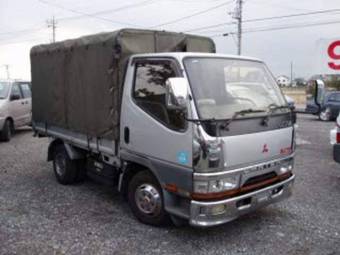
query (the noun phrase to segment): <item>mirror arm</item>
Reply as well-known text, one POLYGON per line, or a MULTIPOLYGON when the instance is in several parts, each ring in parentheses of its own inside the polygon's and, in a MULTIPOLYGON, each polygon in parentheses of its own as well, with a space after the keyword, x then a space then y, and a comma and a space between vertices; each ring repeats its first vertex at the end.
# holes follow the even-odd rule
POLYGON ((315 93, 316 92, 314 97, 314 101, 318 108, 318 112, 316 113, 320 113, 321 109, 321 106, 319 102, 318 103, 319 90, 317 80, 315 80, 315 85, 316 89, 315 93))

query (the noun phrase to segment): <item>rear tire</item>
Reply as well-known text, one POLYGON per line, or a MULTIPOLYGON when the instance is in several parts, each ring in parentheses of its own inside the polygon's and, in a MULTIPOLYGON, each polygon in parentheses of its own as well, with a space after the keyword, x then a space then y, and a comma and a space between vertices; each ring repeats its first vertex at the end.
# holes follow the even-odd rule
POLYGON ((11 137, 12 137, 12 133, 13 129, 11 121, 7 119, 4 124, 3 128, 1 132, 0 137, 1 140, 6 142, 10 141, 11 137))
POLYGON ((169 215, 167 213, 164 209, 164 202, 162 190, 158 182, 152 174, 147 171, 142 171, 134 175, 131 180, 128 187, 128 201, 131 209, 136 218, 143 223, 156 226, 162 226, 168 224, 170 221, 169 215))
POLYGON ((59 183, 65 185, 72 184, 76 182, 77 182, 78 170, 78 166, 76 161, 70 159, 64 146, 65 145, 58 145, 55 150, 53 160, 53 167, 56 178, 59 183))

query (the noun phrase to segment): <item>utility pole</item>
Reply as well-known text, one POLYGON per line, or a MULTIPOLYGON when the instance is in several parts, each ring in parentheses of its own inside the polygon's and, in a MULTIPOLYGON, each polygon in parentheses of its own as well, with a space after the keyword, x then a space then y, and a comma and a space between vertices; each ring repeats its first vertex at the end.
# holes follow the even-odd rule
POLYGON ((242 49, 241 51, 242 45, 242 11, 243 1, 245 0, 237 0, 236 5, 236 6, 235 10, 233 14, 233 18, 237 20, 237 54, 240 55, 241 55, 242 49))
POLYGON ((54 16, 53 17, 51 20, 47 20, 47 26, 48 28, 52 28, 52 42, 55 43, 56 39, 56 33, 57 23, 54 16))
POLYGON ((291 87, 293 84, 293 63, 291 60, 290 67, 290 73, 291 87))
POLYGON ((11 79, 10 78, 9 66, 10 65, 6 64, 4 66, 6 70, 7 75, 7 79, 11 79))

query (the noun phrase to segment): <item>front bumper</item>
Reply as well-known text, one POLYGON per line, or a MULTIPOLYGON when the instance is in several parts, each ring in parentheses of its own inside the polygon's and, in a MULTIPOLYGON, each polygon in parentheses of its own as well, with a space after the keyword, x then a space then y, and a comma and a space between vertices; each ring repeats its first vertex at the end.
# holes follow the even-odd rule
POLYGON ((220 201, 210 202, 191 201, 190 213, 190 217, 189 221, 190 225, 204 227, 212 226, 222 224, 230 221, 242 215, 264 206, 280 201, 291 196, 295 176, 293 175, 288 179, 281 182, 262 189, 239 196, 220 201), (208 211, 213 211, 213 207, 224 207, 224 210, 217 214, 207 214, 208 211))

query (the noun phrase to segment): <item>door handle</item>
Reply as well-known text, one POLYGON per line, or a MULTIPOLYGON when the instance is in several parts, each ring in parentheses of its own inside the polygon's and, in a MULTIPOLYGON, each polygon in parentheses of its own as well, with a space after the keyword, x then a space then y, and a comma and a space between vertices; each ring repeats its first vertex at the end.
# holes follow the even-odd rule
POLYGON ((129 142, 130 135, 130 131, 128 127, 124 127, 124 140, 127 145, 129 142))

